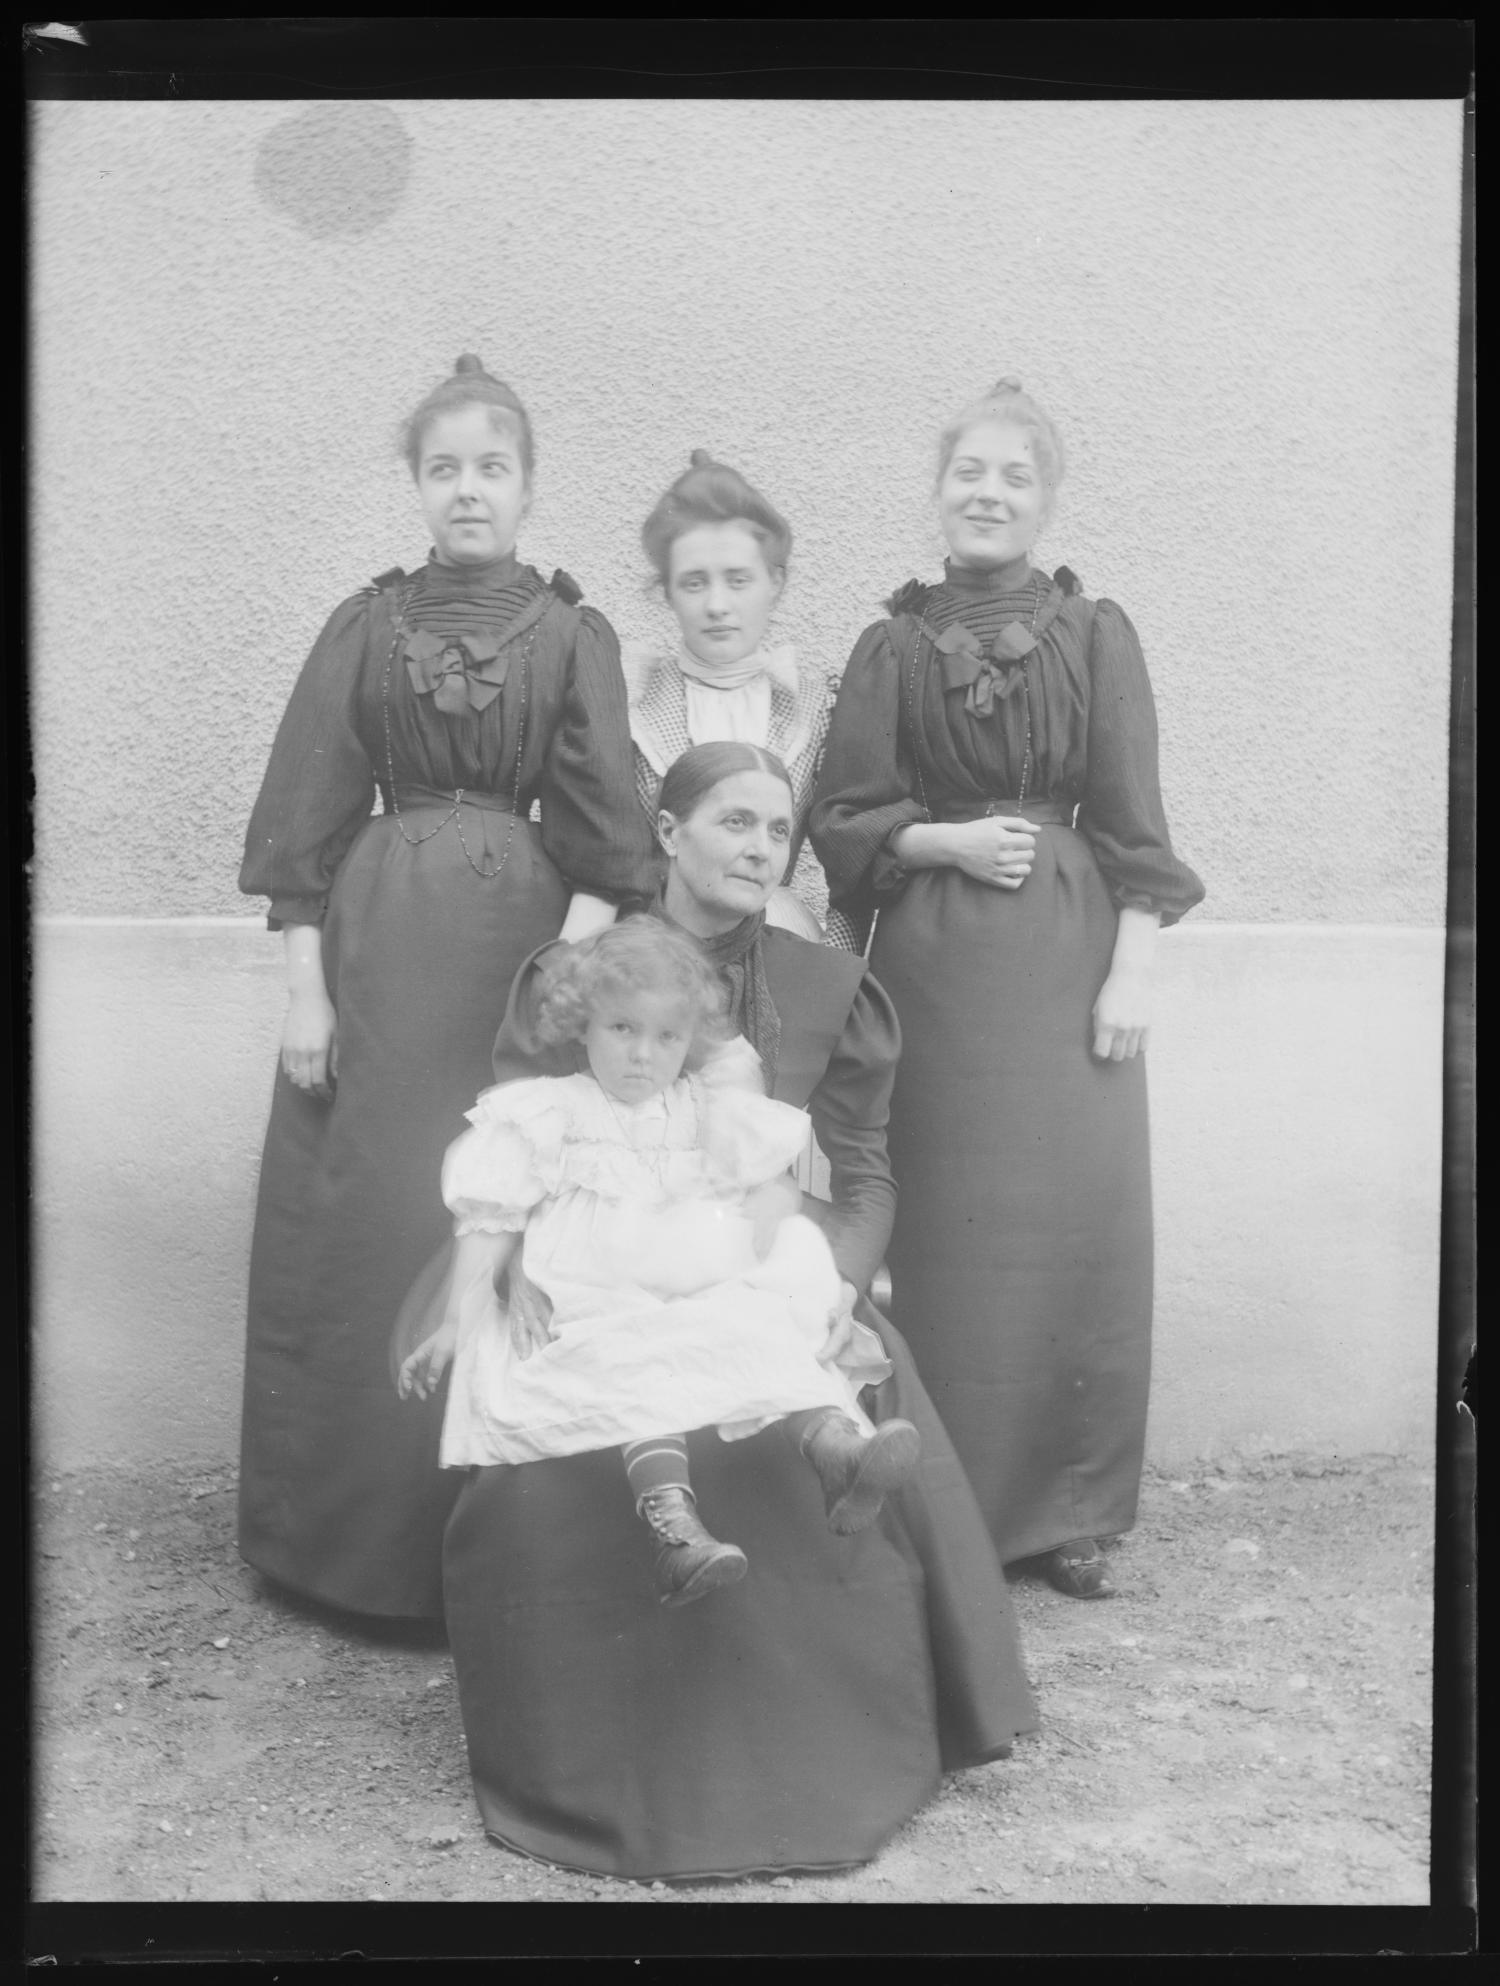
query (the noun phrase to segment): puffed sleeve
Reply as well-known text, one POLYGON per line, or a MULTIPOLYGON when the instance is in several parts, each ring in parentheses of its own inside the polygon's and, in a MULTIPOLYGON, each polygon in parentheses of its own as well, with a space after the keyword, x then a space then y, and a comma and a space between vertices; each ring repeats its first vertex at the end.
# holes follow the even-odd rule
POLYGON ((826 1071, 808 1101, 813 1128, 830 1166, 832 1206, 819 1212, 810 1204, 806 1210, 817 1215, 830 1243, 842 1277, 863 1293, 883 1258, 892 1230, 897 1196, 886 1144, 891 1094, 900 1047, 900 1030, 894 1007, 876 979, 866 969, 856 994, 842 1035, 826 1071))
POLYGON ((738 1089, 760 1098, 765 1094, 764 1067, 752 1044, 743 1035, 737 1034, 712 1048, 697 1070, 696 1079, 700 1090, 707 1092, 738 1089))
POLYGON ((1112 601, 1099 600, 1094 612, 1090 657, 1091 680, 1085 793, 1077 821, 1116 903, 1159 912, 1164 925, 1174 923, 1204 898, 1204 886, 1194 872, 1173 853, 1159 787, 1157 726, 1153 697, 1139 640, 1127 615, 1112 601))
POLYGON ((501 1086, 484 1092, 467 1116, 471 1127, 448 1148, 442 1169, 442 1197, 455 1218, 455 1233, 518 1231, 525 1227, 530 1212, 538 1202, 559 1189, 569 1119, 561 1083, 544 1078, 501 1086))
POLYGON ((655 844, 637 792, 625 686, 616 636, 604 617, 588 607, 580 608, 562 715, 550 744, 541 793, 542 839, 546 852, 573 887, 615 902, 631 894, 650 894, 656 881, 655 844))
POLYGON ((376 791, 375 772, 353 726, 355 693, 366 646, 371 597, 362 593, 343 603, 328 621, 299 676, 278 729, 247 833, 238 886, 243 893, 271 898, 268 923, 273 931, 287 924, 322 925, 333 878, 354 837, 371 813, 376 791))
POLYGON ((807 1113, 790 1105, 740 1088, 700 1086, 700 1137, 702 1148, 719 1182, 735 1190, 746 1190, 765 1183, 789 1171, 807 1148, 810 1129, 807 1113))
POLYGON ((859 639, 839 686, 809 820, 810 839, 827 877, 831 907, 849 913, 867 912, 905 880, 887 843, 898 828, 927 818, 919 798, 916 771, 900 715, 901 669, 892 637, 893 624, 888 621, 871 626, 859 639))

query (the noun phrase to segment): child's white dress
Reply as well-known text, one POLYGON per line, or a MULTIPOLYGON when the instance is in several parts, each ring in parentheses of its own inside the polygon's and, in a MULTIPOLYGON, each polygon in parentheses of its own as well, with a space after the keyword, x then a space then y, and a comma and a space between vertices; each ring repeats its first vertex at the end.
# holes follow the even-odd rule
POLYGON ((551 1300, 551 1341, 521 1360, 513 1349, 507 1314, 485 1276, 464 1294, 440 1452, 443 1466, 512 1463, 606 1448, 639 1438, 715 1425, 726 1440, 747 1436, 788 1412, 825 1405, 840 1408, 869 1430, 856 1391, 890 1372, 874 1333, 856 1325, 856 1348, 837 1365, 820 1360, 841 1282, 822 1231, 800 1214, 782 1222, 766 1260, 754 1256, 751 1223, 740 1210, 747 1191, 785 1172, 804 1149, 810 1128, 805 1114, 775 1100, 686 1077, 637 1107, 612 1099, 590 1074, 512 1082, 483 1093, 444 1162, 443 1193, 459 1233, 521 1231, 524 1274, 551 1300))

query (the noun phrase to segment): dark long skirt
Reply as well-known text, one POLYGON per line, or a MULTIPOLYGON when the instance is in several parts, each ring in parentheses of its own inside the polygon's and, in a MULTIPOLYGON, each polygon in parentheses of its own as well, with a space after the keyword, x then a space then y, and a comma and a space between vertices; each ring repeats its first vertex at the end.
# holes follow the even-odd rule
POLYGON ((1100 1062, 1091 1055, 1091 1009, 1110 966, 1118 917, 1085 841, 1068 826, 1042 827, 1033 871, 1019 891, 994 890, 950 868, 918 873, 878 922, 871 965, 896 1006, 904 1040, 892 1104, 889 1147, 900 1196, 890 1257, 894 1312, 967 1471, 1005 1563, 1077 1538, 1116 1534, 1134 1523, 1144 1443, 1150 1360, 1152 1237, 1146 1085, 1143 1061, 1100 1062))
MULTIPOLYGON (((479 1091, 491 1082, 491 1052, 513 976, 526 955, 558 933, 569 894, 530 824, 517 822, 503 873, 486 881, 471 869, 452 825, 412 848, 389 816, 365 826, 337 875, 324 934, 325 975, 338 1014, 339 1078, 331 1105, 307 1096, 277 1072, 262 1166, 252 1254, 240 1480, 240 1551, 250 1563, 290 1587, 327 1603, 375 1615, 438 1615, 441 1610, 441 1538, 458 1484, 436 1466, 443 1400, 398 1401, 387 1354, 394 1317, 409 1285, 452 1228, 440 1194, 440 1161, 479 1091)), ((465 807, 464 833, 476 860, 493 869, 504 847, 511 816, 465 807)), ((408 831, 426 835, 444 809, 403 808, 408 831)))
POLYGON ((694 1482, 707 1526, 748 1553, 747 1578, 681 1610, 663 1609, 654 1594, 651 1547, 614 1452, 470 1471, 448 1527, 445 1549, 446 1612, 477 1799, 487 1831, 511 1847, 565 1866, 639 1879, 839 1867, 866 1861, 935 1790, 942 1770, 994 1758, 1038 1721, 1020 1661, 1012 1611, 972 1494, 900 1339, 867 1308, 898 1368, 875 1397, 875 1414, 913 1418, 924 1436, 923 1468, 875 1528, 852 1539, 829 1534, 818 1480, 778 1425, 736 1444, 705 1430, 689 1438, 694 1482))

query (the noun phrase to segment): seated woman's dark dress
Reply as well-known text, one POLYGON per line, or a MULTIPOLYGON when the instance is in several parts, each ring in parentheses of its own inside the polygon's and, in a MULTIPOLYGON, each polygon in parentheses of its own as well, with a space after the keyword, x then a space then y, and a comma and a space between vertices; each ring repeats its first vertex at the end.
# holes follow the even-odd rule
MULTIPOLYGON (((564 1865, 640 1879, 841 1866, 867 1860, 936 1789, 942 1771, 993 1759, 1038 1721, 1019 1658, 1013 1615, 974 1497, 898 1335, 865 1303, 859 1315, 880 1332, 896 1371, 869 1400, 876 1418, 902 1414, 922 1430, 921 1473, 868 1532, 849 1538, 830 1534, 817 1478, 778 1425, 731 1444, 707 1429, 689 1436, 694 1484, 712 1529, 748 1553, 745 1581, 680 1611, 658 1605, 649 1550, 615 1451, 472 1471, 459 1496, 445 1538, 445 1605, 477 1798, 487 1831, 514 1848, 564 1865)), ((758 943, 780 1026, 774 1094, 808 1110, 831 1167, 833 1203, 822 1215, 842 1275, 863 1289, 882 1256, 893 1204, 883 1130, 899 1036, 887 1000, 860 960, 767 928, 758 943)), ((495 1054, 499 1079, 569 1072, 576 1051, 541 1046, 531 1022, 538 958, 520 974, 495 1054)))

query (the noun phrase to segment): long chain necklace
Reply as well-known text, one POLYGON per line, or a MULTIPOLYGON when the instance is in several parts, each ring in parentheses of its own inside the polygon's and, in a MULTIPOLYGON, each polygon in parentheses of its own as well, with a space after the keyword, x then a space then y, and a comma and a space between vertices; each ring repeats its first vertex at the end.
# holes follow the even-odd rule
MULTIPOLYGON (((908 732, 919 791, 928 820, 934 819, 925 787, 921 765, 921 755, 915 717, 915 693, 924 640, 934 645, 937 639, 923 615, 918 615, 918 636, 907 681, 908 732)), ((1022 658, 1025 733, 1021 776, 1017 804, 1018 810, 1025 800, 1032 768, 1032 724, 1029 655, 1022 658)), ((1029 631, 1034 637, 1042 599, 1050 588, 1041 574, 1033 573, 1034 597, 1029 631)))
POLYGON ((407 584, 398 597, 394 636, 385 663, 382 682, 382 713, 390 803, 402 837, 410 846, 420 846, 453 822, 468 866, 483 880, 492 880, 504 870, 512 845, 519 809, 529 689, 530 661, 540 621, 533 622, 520 658, 520 695, 512 802, 505 841, 498 864, 488 870, 475 860, 465 837, 461 812, 466 789, 456 787, 452 809, 426 834, 414 835, 407 830, 397 799, 390 711, 390 688, 393 665, 406 632, 406 614, 420 581, 407 584))
POLYGON ((671 1125, 671 1100, 667 1089, 660 1092, 663 1108, 659 1137, 655 1147, 639 1145, 631 1136, 629 1125, 620 1115, 613 1097, 601 1081, 599 1088, 620 1131, 623 1143, 653 1174, 659 1186, 665 1188, 665 1168, 668 1155, 667 1140, 671 1125))

